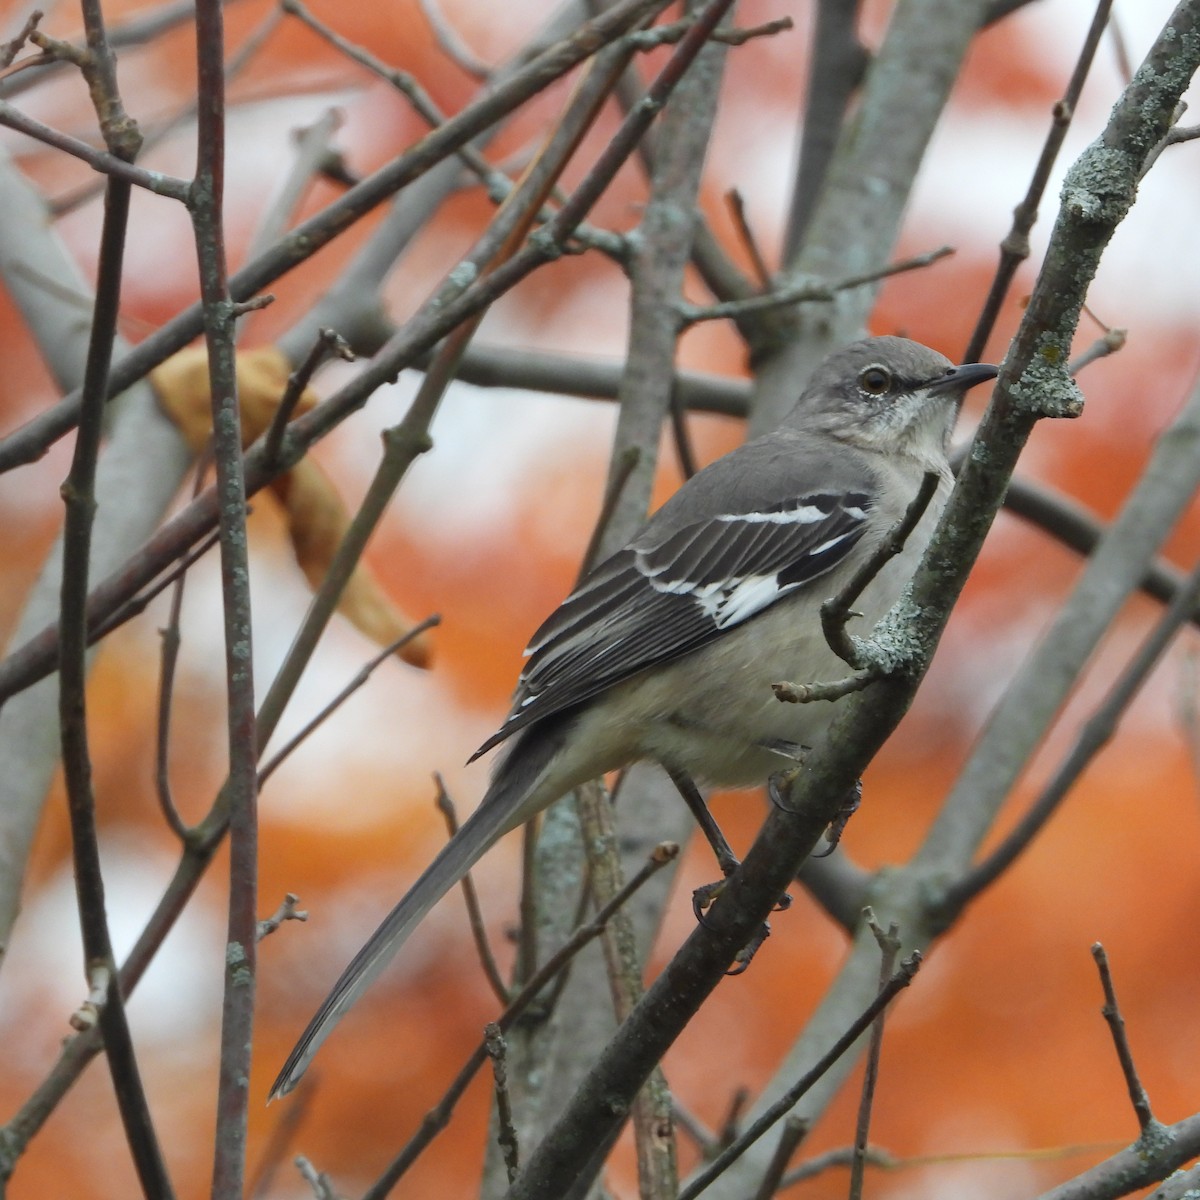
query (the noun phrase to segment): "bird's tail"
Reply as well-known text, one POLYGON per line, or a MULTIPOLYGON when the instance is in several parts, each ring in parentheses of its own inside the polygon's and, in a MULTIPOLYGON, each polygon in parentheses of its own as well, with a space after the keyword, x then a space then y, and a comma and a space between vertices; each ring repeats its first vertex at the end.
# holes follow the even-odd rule
POLYGON ((269 1100, 289 1093, 295 1086, 334 1026, 374 981, 432 907, 461 880, 498 837, 528 819, 554 797, 534 797, 545 777, 545 769, 560 744, 557 737, 538 736, 544 731, 532 728, 500 765, 482 802, 388 915, 348 965, 294 1046, 271 1088, 269 1100))

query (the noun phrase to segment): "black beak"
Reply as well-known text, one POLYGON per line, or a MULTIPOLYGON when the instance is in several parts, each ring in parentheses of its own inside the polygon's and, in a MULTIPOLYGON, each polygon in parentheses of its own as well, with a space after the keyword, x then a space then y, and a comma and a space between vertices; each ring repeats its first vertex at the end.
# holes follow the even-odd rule
POLYGON ((980 383, 996 378, 999 372, 999 366, 983 363, 971 363, 955 367, 930 382, 927 386, 930 391, 952 390, 963 392, 980 383))

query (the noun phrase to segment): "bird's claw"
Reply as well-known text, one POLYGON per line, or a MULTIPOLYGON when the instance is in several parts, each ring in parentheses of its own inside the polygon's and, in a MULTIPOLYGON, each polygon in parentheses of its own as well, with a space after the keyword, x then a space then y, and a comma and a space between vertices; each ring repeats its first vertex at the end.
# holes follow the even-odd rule
POLYGON ((799 775, 799 767, 772 774, 767 780, 767 794, 772 806, 785 813, 795 815, 796 811, 786 804, 783 799, 784 790, 789 787, 799 775))
POLYGON ((744 973, 758 950, 770 934, 770 928, 769 923, 764 921, 754 936, 736 955, 732 966, 725 972, 725 976, 735 976, 744 973))
POLYGON ((859 779, 851 789, 834 819, 827 828, 825 835, 828 844, 825 849, 811 856, 815 858, 823 858, 829 856, 837 847, 848 822, 860 806, 862 798, 862 783, 859 779))
POLYGON ((727 881, 727 877, 718 881, 703 885, 693 890, 692 901, 693 912, 698 923, 710 928, 706 915, 707 910, 725 888, 727 881))

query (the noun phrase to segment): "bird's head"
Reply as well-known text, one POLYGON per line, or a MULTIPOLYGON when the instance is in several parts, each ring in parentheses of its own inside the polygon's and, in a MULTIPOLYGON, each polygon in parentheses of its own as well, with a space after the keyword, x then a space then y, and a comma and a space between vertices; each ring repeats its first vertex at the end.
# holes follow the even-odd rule
POLYGON ((975 363, 957 366, 939 352, 916 342, 893 335, 860 340, 829 356, 815 372, 795 409, 807 425, 817 421, 833 436, 867 450, 886 452, 905 450, 924 460, 942 456, 966 389, 997 376, 997 366, 975 363))

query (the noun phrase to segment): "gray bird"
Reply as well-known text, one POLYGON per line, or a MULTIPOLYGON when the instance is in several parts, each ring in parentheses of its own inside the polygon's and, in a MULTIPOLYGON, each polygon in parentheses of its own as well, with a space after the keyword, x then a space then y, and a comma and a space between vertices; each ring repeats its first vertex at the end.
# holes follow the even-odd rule
POLYGON ((946 445, 965 389, 996 376, 997 367, 980 363, 956 367, 943 355, 905 338, 877 337, 854 343, 824 360, 779 430, 741 446, 698 473, 656 512, 628 545, 594 568, 533 636, 509 717, 473 758, 512 738, 480 805, 351 961, 289 1055, 272 1089, 271 1098, 291 1092, 329 1032, 386 965, 421 919, 497 839, 582 783, 639 760, 658 761, 672 773, 726 787, 755 786, 791 763, 833 718, 835 704, 785 704, 774 698, 772 682, 820 682, 842 677, 846 670, 824 638, 819 611, 902 518, 929 471, 941 477, 933 499, 902 553, 885 564, 857 601, 855 632, 868 633, 899 597, 919 561, 951 484, 946 445))

